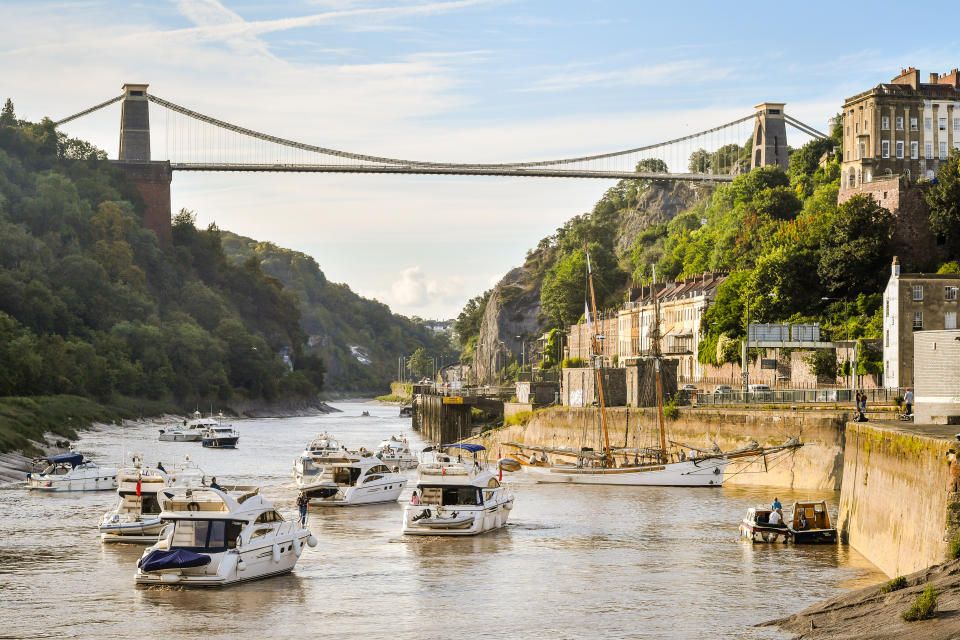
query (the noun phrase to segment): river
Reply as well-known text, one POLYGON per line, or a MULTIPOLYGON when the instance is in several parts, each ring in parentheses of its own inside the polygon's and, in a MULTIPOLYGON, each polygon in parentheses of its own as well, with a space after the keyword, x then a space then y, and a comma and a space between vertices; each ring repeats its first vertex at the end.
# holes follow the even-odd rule
MULTIPOLYGON (((100 516, 117 502, 115 492, 43 494, 14 485, 0 488, 0 638, 57 637, 145 639, 263 637, 432 639, 437 638, 784 638, 783 634, 751 625, 798 610, 847 589, 882 581, 883 574, 856 552, 845 546, 797 547, 743 543, 737 538, 737 525, 747 507, 777 498, 787 506, 795 499, 827 499, 835 516, 839 492, 770 490, 729 486, 720 489, 640 488, 539 485, 520 474, 505 474, 504 480, 517 497, 508 527, 474 538, 405 538, 399 534, 402 508, 397 504, 338 509, 310 508, 309 526, 321 543, 305 550, 292 574, 222 589, 136 588, 132 579, 143 545, 100 545, 96 529, 100 516)), ((241 437, 238 450, 208 450, 195 443, 158 442, 156 427, 119 427, 81 433, 78 449, 102 464, 119 464, 125 452, 143 452, 149 465, 188 456, 217 481, 257 485, 289 519, 295 518, 295 490, 290 475, 293 460, 316 432, 330 431, 349 447, 372 447, 393 433, 403 433, 414 445, 422 444, 396 407, 356 402, 334 403, 344 412, 312 417, 236 421, 241 437)))

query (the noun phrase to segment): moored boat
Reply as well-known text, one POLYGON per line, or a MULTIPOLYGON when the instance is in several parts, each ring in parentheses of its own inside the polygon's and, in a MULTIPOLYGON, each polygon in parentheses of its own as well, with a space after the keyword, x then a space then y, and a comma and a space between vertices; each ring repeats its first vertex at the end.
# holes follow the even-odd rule
POLYGON ((226 448, 231 449, 236 448, 240 435, 238 431, 230 424, 223 424, 223 414, 221 413, 218 420, 215 424, 207 426, 204 430, 201 442, 203 447, 210 448, 226 448))
POLYGON ((293 476, 298 489, 315 505, 332 506, 353 506, 396 501, 407 482, 406 477, 393 471, 370 452, 363 449, 357 452, 349 451, 327 433, 317 435, 295 462, 293 476))
POLYGON ((838 541, 837 531, 831 523, 826 503, 825 501, 812 501, 808 502, 794 502, 792 518, 787 522, 793 541, 798 544, 807 544, 834 543, 838 541))
POLYGON ((418 467, 418 480, 410 502, 404 509, 402 532, 407 535, 438 535, 461 536, 475 535, 505 526, 514 502, 514 496, 508 493, 495 476, 479 461, 478 455, 485 447, 475 444, 448 444, 425 449, 422 460, 418 467), (463 453, 472 454, 472 459, 464 460, 463 453))
POLYGON ((778 542, 785 543, 791 541, 791 532, 784 522, 770 523, 770 517, 774 510, 767 507, 759 506, 749 508, 739 527, 741 537, 756 542, 778 542))
POLYGON ((229 491, 207 488, 165 488, 158 493, 164 529, 157 543, 145 551, 139 562, 135 578, 137 584, 162 584, 186 586, 220 586, 287 573, 293 569, 305 545, 316 546, 317 541, 308 530, 296 522, 285 521, 258 489, 249 487, 234 487, 229 491))
POLYGON ((85 459, 81 453, 70 453, 40 458, 34 461, 35 466, 43 466, 42 470, 27 473, 27 486, 31 489, 54 492, 111 490, 117 488, 117 468, 102 467, 91 461, 85 459))
POLYGON ((410 449, 406 439, 401 436, 393 435, 390 438, 381 442, 376 456, 392 469, 397 469, 402 470, 416 467, 418 463, 417 457, 410 449))
POLYGON ((208 429, 219 425, 218 421, 212 417, 206 417, 205 419, 199 411, 195 411, 192 418, 181 425, 160 429, 160 435, 158 439, 162 441, 187 442, 202 441, 204 432, 208 429))

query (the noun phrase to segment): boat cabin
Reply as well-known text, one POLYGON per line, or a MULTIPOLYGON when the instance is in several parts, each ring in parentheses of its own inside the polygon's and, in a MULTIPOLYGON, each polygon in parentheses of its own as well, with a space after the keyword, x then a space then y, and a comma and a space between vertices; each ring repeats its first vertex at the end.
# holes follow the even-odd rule
POLYGON ((791 528, 797 531, 825 529, 833 529, 831 524, 825 500, 817 502, 795 502, 793 506, 793 517, 790 523, 791 528))
POLYGON ((45 476, 56 475, 65 475, 75 468, 81 468, 94 465, 85 461, 82 454, 72 453, 41 458, 34 460, 34 466, 44 468, 38 473, 45 476))

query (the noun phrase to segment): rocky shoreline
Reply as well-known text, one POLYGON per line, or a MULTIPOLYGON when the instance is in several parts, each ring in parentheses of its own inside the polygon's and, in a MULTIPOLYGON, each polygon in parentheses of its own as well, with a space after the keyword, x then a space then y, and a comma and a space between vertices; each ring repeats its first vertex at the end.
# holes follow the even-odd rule
POLYGON ((932 566, 906 576, 907 586, 900 590, 882 593, 881 584, 846 593, 828 601, 819 603, 791 616, 762 623, 758 627, 774 627, 793 634, 794 640, 889 640, 909 638, 913 640, 948 640, 960 638, 960 560, 953 560, 932 566), (936 617, 924 621, 906 622, 901 617, 927 585, 933 585, 939 592, 936 617))

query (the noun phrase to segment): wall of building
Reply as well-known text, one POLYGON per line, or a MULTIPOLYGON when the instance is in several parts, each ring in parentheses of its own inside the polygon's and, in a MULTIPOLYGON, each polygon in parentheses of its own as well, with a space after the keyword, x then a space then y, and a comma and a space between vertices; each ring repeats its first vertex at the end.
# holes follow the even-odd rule
POLYGON ((933 423, 946 424, 960 421, 960 330, 943 330, 941 331, 923 331, 914 333, 915 395, 914 414, 916 423, 921 424, 933 423))
MULTIPOLYGON (((598 400, 596 388, 596 375, 594 370, 590 368, 568 368, 563 370, 561 393, 561 404, 571 407, 579 407, 590 406, 598 400)), ((606 406, 624 406, 626 402, 626 371, 622 368, 606 368, 599 370, 603 380, 603 389, 606 406)))
POLYGON ((904 429, 868 423, 849 423, 846 427, 842 487, 838 522, 841 538, 890 576, 904 575, 944 560, 956 528, 953 514, 960 510, 960 503, 951 483, 949 452, 956 443, 952 436, 920 432, 912 426, 904 429))

